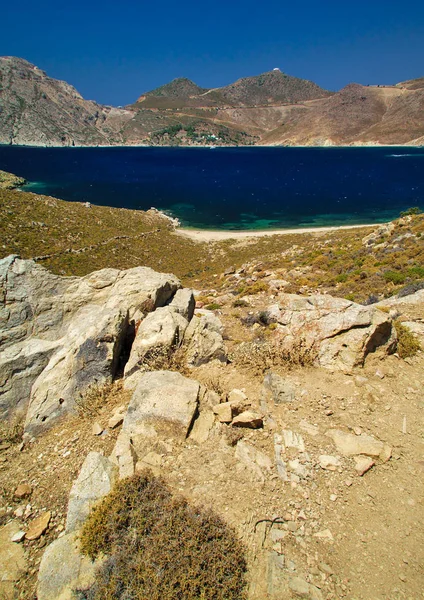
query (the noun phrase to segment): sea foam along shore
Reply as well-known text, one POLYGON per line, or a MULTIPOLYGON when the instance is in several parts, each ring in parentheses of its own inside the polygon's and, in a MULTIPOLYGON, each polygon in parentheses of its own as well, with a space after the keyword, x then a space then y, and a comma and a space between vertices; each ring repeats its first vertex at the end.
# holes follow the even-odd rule
POLYGON ((372 227, 378 226, 380 224, 363 224, 359 225, 327 226, 322 227, 300 228, 291 229, 240 231, 224 231, 206 230, 188 229, 176 227, 175 233, 192 239, 199 242, 219 241, 229 239, 237 239, 250 238, 274 235, 303 234, 306 233, 322 233, 344 229, 352 229, 372 227))

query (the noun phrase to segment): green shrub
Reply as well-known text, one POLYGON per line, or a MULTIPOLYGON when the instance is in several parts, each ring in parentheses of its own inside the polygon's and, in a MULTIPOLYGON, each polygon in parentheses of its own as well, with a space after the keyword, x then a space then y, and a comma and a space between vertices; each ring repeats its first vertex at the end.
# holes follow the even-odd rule
POLYGON ((217 303, 212 303, 207 305, 204 307, 208 310, 212 310, 211 311, 220 309, 221 307, 221 305, 217 303))
POLYGON ((336 282, 341 283, 343 283, 347 281, 348 279, 348 275, 346 273, 342 273, 342 274, 337 275, 335 279, 336 279, 336 282))
POLYGON ((400 214, 400 217, 403 217, 413 215, 417 215, 422 213, 423 211, 418 207, 412 207, 404 211, 403 210, 400 214))
POLYGON ((402 272, 389 270, 384 272, 383 276, 386 281, 387 282, 391 282, 397 285, 402 284, 404 283, 406 278, 405 274, 401 273, 402 272))
POLYGON ((232 306, 236 308, 239 307, 247 307, 249 306, 248 302, 244 300, 239 298, 240 299, 236 299, 233 303, 232 306))
POLYGON ((93 509, 83 528, 80 538, 82 553, 93 559, 104 553, 107 557, 98 570, 95 584, 87 591, 79 591, 80 597, 89 600, 243 600, 246 596, 246 563, 243 546, 234 533, 221 519, 209 511, 202 510, 191 505, 183 498, 174 495, 161 478, 154 477, 151 472, 145 471, 119 482, 108 496, 93 509))
POLYGON ((266 291, 270 288, 269 287, 267 283, 260 281, 258 281, 250 285, 245 285, 240 287, 238 291, 239 295, 254 295, 262 291, 266 291))
POLYGON ((409 328, 402 324, 400 321, 396 320, 395 323, 395 327, 398 338, 397 347, 397 352, 401 358, 405 358, 414 356, 421 348, 419 343, 416 337, 412 333, 409 328))
POLYGON ((419 278, 423 278, 424 276, 424 267, 420 266, 415 266, 408 269, 408 276, 413 277, 419 278))

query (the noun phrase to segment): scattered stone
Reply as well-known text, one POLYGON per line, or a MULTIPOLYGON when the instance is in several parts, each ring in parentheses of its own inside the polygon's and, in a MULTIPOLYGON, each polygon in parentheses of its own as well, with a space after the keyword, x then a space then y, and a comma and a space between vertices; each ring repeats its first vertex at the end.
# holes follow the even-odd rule
POLYGON ((316 537, 320 539, 332 541, 334 540, 333 536, 330 530, 329 529, 325 529, 314 534, 314 537, 316 537))
POLYGON ((11 521, 0 529, 0 597, 9 600, 15 599, 15 583, 26 573, 28 566, 24 548, 11 540, 20 530, 19 524, 15 521, 11 521))
POLYGON ((284 448, 283 443, 283 437, 278 434, 274 434, 274 448, 277 472, 281 480, 285 482, 289 480, 287 472, 287 467, 285 462, 282 458, 284 448))
POLYGON ((283 430, 282 435, 283 433, 284 446, 287 448, 294 448, 301 452, 305 451, 304 441, 301 435, 297 433, 290 430, 283 430))
POLYGON ((11 537, 11 541, 17 543, 21 542, 25 538, 26 532, 21 530, 20 530, 11 537))
POLYGON ((332 438, 339 452, 345 456, 364 455, 374 457, 386 458, 388 455, 391 456, 391 448, 387 445, 371 436, 364 434, 359 435, 359 436, 343 432, 339 430, 331 430, 326 434, 332 438))
POLYGON ((91 509, 96 502, 110 492, 117 477, 117 467, 108 459, 97 452, 90 452, 87 456, 82 466, 78 477, 74 482, 69 497, 66 530, 67 533, 78 529, 86 519, 91 509))
POLYGON ((304 598, 308 600, 322 600, 323 598, 321 591, 315 586, 309 583, 303 579, 299 577, 294 577, 289 579, 289 588, 297 597, 304 598))
POLYGON ((244 427, 248 428, 255 429, 263 427, 263 417, 257 413, 250 411, 245 411, 234 418, 232 422, 232 426, 239 427, 244 427))
POLYGON ((234 414, 238 414, 242 412, 247 409, 250 405, 248 398, 245 393, 241 390, 237 389, 232 389, 228 395, 228 402, 230 403, 233 410, 234 414))
POLYGON ((283 595, 286 591, 286 587, 284 575, 285 556, 273 551, 268 554, 267 575, 267 590, 270 597, 276 600, 283 597, 283 595))
POLYGON ((169 303, 170 308, 184 317, 189 322, 192 318, 194 313, 195 307, 195 301, 192 289, 183 288, 176 291, 175 295, 174 295, 170 304, 169 303))
POLYGON ((364 456, 356 456, 354 457, 355 463, 355 469, 359 476, 362 476, 368 471, 375 465, 375 463, 371 458, 364 456))
POLYGON ((27 532, 26 533, 25 538, 29 541, 35 540, 39 538, 44 534, 48 527, 50 522, 51 516, 51 511, 47 511, 35 519, 31 522, 27 532))
POLYGON ((213 411, 208 410, 203 410, 195 421, 189 436, 189 439, 198 443, 198 444, 202 444, 207 441, 210 432, 213 427, 215 420, 213 411))
POLYGON ((109 429, 114 429, 123 423, 126 411, 126 407, 124 406, 118 406, 114 411, 108 422, 108 425, 109 429))
POLYGON ((266 396, 268 393, 272 398, 275 404, 279 404, 287 402, 293 402, 295 399, 295 388, 287 381, 280 376, 271 372, 270 372, 265 375, 263 383, 263 388, 266 396))
POLYGON ((226 402, 217 405, 213 407, 213 412, 217 415, 218 419, 221 423, 230 423, 233 417, 232 414, 232 406, 230 402, 226 402))
POLYGON ((303 420, 300 421, 299 426, 301 429, 310 435, 314 437, 318 435, 319 435, 320 432, 318 427, 310 423, 303 419, 303 420))
POLYGON ((321 467, 322 468, 326 470, 333 471, 335 471, 337 468, 341 466, 340 459, 337 457, 329 455, 322 455, 320 456, 319 457, 319 463, 321 467))
POLYGON ((328 575, 333 575, 334 573, 333 569, 326 563, 322 562, 320 563, 319 563, 318 567, 320 571, 328 575))
POLYGON ((392 317, 374 306, 365 306, 340 298, 317 294, 305 297, 293 294, 283 294, 279 296, 280 315, 278 321, 283 349, 288 352, 295 351, 301 339, 304 352, 310 352, 311 360, 323 367, 350 373, 355 366, 362 366, 368 354, 378 349, 385 354, 393 352, 396 344, 396 334, 392 325, 392 317))
POLYGON ((147 468, 153 471, 156 476, 159 475, 162 462, 162 456, 155 452, 151 451, 139 461, 135 464, 135 471, 141 471, 147 468))
POLYGON ((26 498, 27 497, 31 495, 32 491, 32 489, 30 485, 23 483, 25 484, 19 484, 15 490, 14 493, 14 497, 20 499, 26 498))
POLYGON ((237 459, 241 461, 252 470, 260 481, 264 481, 264 471, 270 472, 272 468, 272 462, 267 455, 253 447, 253 446, 241 439, 236 445, 235 456, 237 459))
POLYGON ((142 320, 131 348, 131 352, 124 371, 126 389, 133 389, 136 387, 139 377, 144 371, 149 369, 149 360, 154 360, 156 356, 165 356, 173 348, 179 345, 182 341, 186 330, 188 326, 188 320, 170 306, 161 307, 150 313, 142 320))
POLYGON ((95 422, 92 427, 92 434, 96 436, 102 435, 103 429, 99 424, 98 422, 95 422))

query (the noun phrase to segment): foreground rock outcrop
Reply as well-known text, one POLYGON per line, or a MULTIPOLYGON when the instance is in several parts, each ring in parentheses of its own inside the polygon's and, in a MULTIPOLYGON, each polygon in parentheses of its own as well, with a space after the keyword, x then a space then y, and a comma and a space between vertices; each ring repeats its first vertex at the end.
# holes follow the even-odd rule
POLYGON ((125 368, 126 386, 135 387, 137 377, 150 367, 147 355, 166 354, 185 342, 184 333, 190 331, 186 344, 187 362, 200 364, 216 357, 225 358, 222 337, 222 326, 217 318, 209 312, 201 316, 192 328, 194 300, 191 290, 183 289, 175 275, 157 273, 150 268, 138 267, 124 271, 105 269, 83 277, 63 277, 52 274, 34 262, 10 256, 0 261, 0 295, 3 304, 0 310, 0 412, 1 418, 24 417, 26 434, 36 435, 60 416, 75 409, 78 403, 92 388, 109 382, 125 368))
POLYGON ((281 338, 282 346, 287 352, 309 352, 311 360, 323 367, 345 371, 349 371, 354 367, 363 365, 367 355, 379 349, 386 353, 394 352, 396 342, 396 333, 392 325, 392 317, 387 313, 373 306, 363 306, 341 298, 335 298, 328 295, 318 295, 303 297, 292 294, 282 294, 279 303, 268 308, 267 313, 277 325, 277 331, 281 338))
POLYGON ((26 431, 35 433, 57 417, 75 407, 76 400, 92 385, 110 381, 117 371, 121 352, 131 331, 131 324, 143 317, 147 308, 151 310, 163 305, 174 295, 181 283, 172 275, 159 274, 148 268, 141 267, 123 271, 105 269, 82 278, 56 276, 33 262, 10 256, 0 262, 0 293, 3 304, 1 308, 0 337, 2 348, 0 355, 0 410, 3 418, 16 414, 26 415, 26 431))

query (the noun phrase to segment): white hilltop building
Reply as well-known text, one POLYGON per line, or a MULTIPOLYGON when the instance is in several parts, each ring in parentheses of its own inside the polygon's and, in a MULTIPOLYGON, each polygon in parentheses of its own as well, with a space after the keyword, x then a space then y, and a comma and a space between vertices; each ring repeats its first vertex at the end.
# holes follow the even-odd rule
POLYGON ((276 67, 278 68, 274 68, 273 71, 281 72, 279 71, 281 71, 280 68, 276 67))

